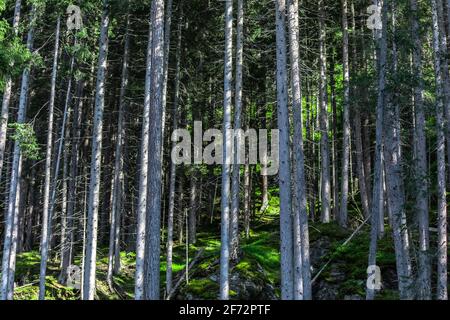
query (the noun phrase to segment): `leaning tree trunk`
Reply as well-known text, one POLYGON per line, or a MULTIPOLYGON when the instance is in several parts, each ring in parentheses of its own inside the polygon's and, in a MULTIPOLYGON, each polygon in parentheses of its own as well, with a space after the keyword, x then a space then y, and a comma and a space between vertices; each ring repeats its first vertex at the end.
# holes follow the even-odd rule
MULTIPOLYGON (((17 199, 20 195, 19 184, 21 178, 22 164, 22 156, 21 147, 19 141, 15 141, 14 145, 13 160, 11 170, 11 176, 8 203, 5 220, 3 249, 2 264, 2 280, 0 300, 12 300, 14 291, 13 284, 15 269, 10 267, 15 265, 16 254, 15 250, 17 243, 17 237, 15 233, 17 229, 18 218, 17 207, 17 199)), ((29 91, 30 73, 30 68, 25 68, 22 75, 22 80, 21 87, 17 120, 17 125, 23 125, 26 119, 26 109, 29 91)), ((30 15, 30 26, 27 37, 27 49, 31 51, 33 49, 34 39, 35 24, 37 13, 37 9, 33 5, 30 15)))
POLYGON ((96 85, 95 108, 92 147, 92 151, 88 206, 85 261, 84 265, 83 288, 82 300, 93 300, 95 295, 96 265, 97 242, 98 217, 100 184, 102 141, 103 115, 105 102, 105 82, 107 66, 109 18, 109 0, 103 0, 103 12, 101 21, 100 42, 99 44, 100 48, 98 60, 97 81, 96 85))
MULTIPOLYGON (((11 98, 12 90, 12 81, 11 76, 7 76, 5 80, 5 86, 3 92, 2 104, 0 122, 0 181, 1 183, 3 165, 4 161, 4 157, 6 144, 6 139, 8 126, 9 110, 9 106, 11 98)), ((12 26, 13 30, 13 35, 16 37, 18 34, 19 25, 20 17, 21 4, 21 0, 16 0, 15 7, 13 22, 12 26)), ((10 64, 10 68, 12 68, 14 64, 10 64)))
POLYGON ((57 75, 59 50, 60 24, 60 18, 58 18, 56 30, 53 63, 53 68, 51 80, 51 89, 48 116, 48 129, 46 154, 45 171, 44 188, 43 211, 42 219, 41 248, 40 279, 39 277, 39 300, 45 300, 45 284, 46 270, 48 257, 49 225, 49 214, 51 174, 52 168, 52 157, 53 135, 53 125, 57 75))
POLYGON ((225 300, 229 300, 229 257, 230 253, 229 242, 230 210, 230 176, 231 144, 232 146, 230 133, 231 129, 232 77, 232 46, 233 38, 232 34, 233 22, 232 24, 233 5, 232 1, 226 1, 225 6, 225 47, 224 52, 225 56, 224 61, 224 101, 223 124, 223 142, 222 175, 221 208, 221 243, 220 266, 220 299, 225 300))
POLYGON ((289 128, 288 95, 287 72, 287 58, 285 20, 286 20, 286 7, 285 0, 276 0, 276 35, 277 57, 277 107, 279 136, 279 161, 280 165, 279 172, 280 213, 280 224, 281 284, 281 298, 284 300, 292 300, 294 295, 293 247, 293 220, 291 214, 291 172, 289 140, 289 128))

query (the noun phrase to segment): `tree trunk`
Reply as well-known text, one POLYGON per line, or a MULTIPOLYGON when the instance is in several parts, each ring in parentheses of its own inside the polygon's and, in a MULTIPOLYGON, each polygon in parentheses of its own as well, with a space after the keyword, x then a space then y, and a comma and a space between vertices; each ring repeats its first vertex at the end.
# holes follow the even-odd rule
POLYGON ((86 245, 83 285, 83 300, 93 300, 95 295, 96 265, 98 217, 101 165, 102 139, 103 116, 105 101, 105 82, 107 66, 108 45, 109 15, 109 0, 103 0, 103 11, 101 23, 98 64, 96 89, 94 123, 93 131, 92 152, 90 175, 87 224, 86 245))
POLYGON ((277 64, 277 102, 278 124, 280 138, 279 143, 280 168, 279 173, 280 213, 280 227, 281 281, 281 298, 284 300, 290 300, 294 298, 293 244, 293 221, 291 213, 291 166, 290 162, 289 133, 288 92, 287 73, 287 58, 285 21, 286 19, 286 7, 285 0, 276 0, 276 30, 277 64))
POLYGON ((109 249, 108 262, 107 281, 110 287, 112 287, 112 278, 114 273, 118 273, 120 269, 120 257, 117 261, 116 256, 120 254, 120 225, 122 209, 122 192, 121 183, 123 180, 123 157, 122 153, 123 147, 123 140, 125 139, 124 116, 126 104, 125 98, 128 84, 128 73, 130 37, 129 32, 130 17, 127 14, 126 31, 124 41, 124 51, 122 65, 121 86, 120 90, 118 124, 115 155, 113 188, 112 192, 111 219, 109 249))
POLYGON ((438 196, 437 194, 438 202, 437 212, 438 222, 438 237, 437 268, 437 300, 448 300, 447 283, 447 223, 446 184, 445 161, 445 148, 444 125, 443 113, 444 107, 443 103, 444 99, 443 77, 442 59, 441 42, 439 27, 438 0, 431 0, 432 10, 432 18, 434 61, 436 89, 436 114, 437 136, 437 152, 438 196))
POLYGON ((149 142, 148 183, 148 190, 151 190, 152 194, 151 198, 147 198, 148 205, 147 210, 147 215, 149 219, 147 222, 146 243, 148 247, 148 255, 145 260, 147 265, 146 294, 146 298, 150 300, 158 300, 160 295, 160 248, 161 236, 160 232, 161 224, 161 192, 162 162, 162 142, 163 90, 163 86, 159 85, 163 82, 164 66, 164 0, 153 0, 152 5, 152 25, 153 29, 152 34, 152 56, 151 90, 152 94, 151 105, 149 142))
MULTIPOLYGON (((399 283, 400 299, 412 299, 412 282, 413 284, 411 265, 411 261, 409 253, 409 246, 408 231, 406 223, 405 210, 405 200, 404 187, 402 178, 401 141, 400 115, 398 103, 398 98, 396 92, 389 92, 389 100, 386 102, 384 136, 385 141, 384 156, 385 156, 386 184, 388 207, 391 215, 391 219, 396 257, 397 274, 399 283)), ((394 36, 392 52, 392 68, 395 78, 398 70, 398 59, 397 44, 394 36)), ((393 31, 395 36, 396 28, 396 10, 395 1, 393 1, 391 6, 393 31)))
MULTIPOLYGON (((380 211, 383 211, 383 185, 382 181, 383 169, 383 134, 384 112, 386 100, 386 71, 387 49, 387 38, 388 0, 384 0, 382 4, 382 27, 381 31, 375 31, 377 51, 378 86, 376 112, 376 137, 375 160, 375 168, 373 186, 373 196, 371 212, 371 228, 368 264, 369 268, 376 268, 376 257, 378 234, 380 211)), ((366 300, 372 300, 375 298, 375 289, 367 285, 366 294, 366 300)), ((368 282, 372 275, 368 273, 368 282)), ((374 0, 374 3, 378 4, 378 0, 374 0)))
POLYGON ((136 243, 136 262, 135 285, 135 300, 144 300, 144 279, 145 267, 144 262, 145 254, 147 201, 148 163, 149 151, 148 147, 149 143, 150 109, 151 89, 152 55, 152 40, 153 36, 152 31, 152 26, 150 25, 149 30, 147 52, 145 84, 145 90, 144 107, 142 121, 141 148, 140 151, 139 184, 139 189, 137 209, 137 220, 136 243))
MULTIPOLYGON (((172 282, 173 274, 172 270, 173 258, 173 242, 174 226, 175 204, 176 176, 176 164, 171 160, 170 165, 169 192, 169 200, 167 234, 167 245, 166 290, 166 296, 172 292, 172 282)), ((178 129, 178 114, 180 90, 181 64, 181 51, 183 12, 181 6, 180 11, 180 15, 178 25, 177 40, 176 59, 175 76, 174 93, 172 113, 173 130, 178 129)), ((172 145, 176 145, 174 141, 172 145)))
POLYGON ((51 81, 51 89, 48 116, 48 129, 45 168, 45 180, 43 206, 42 231, 41 236, 41 256, 39 290, 39 300, 45 300, 45 283, 46 271, 48 256, 48 244, 50 231, 49 228, 49 216, 50 194, 50 187, 52 164, 53 129, 54 108, 55 102, 58 63, 60 28, 60 18, 58 18, 57 22, 55 43, 53 61, 53 67, 51 81))
POLYGON ((296 300, 311 299, 310 265, 309 258, 309 241, 308 222, 306 196, 305 167, 304 162, 302 112, 302 99, 300 69, 299 46, 299 31, 298 0, 289 0, 288 4, 289 22, 289 42, 291 66, 291 76, 293 100, 294 133, 293 150, 295 157, 294 183, 295 201, 293 218, 294 246, 294 294, 293 298, 296 300), (308 265, 303 266, 304 262, 308 265))
MULTIPOLYGON (((239 244, 239 216, 240 200, 239 196, 240 186, 240 168, 241 170, 239 155, 238 151, 241 138, 237 134, 234 143, 234 157, 232 173, 231 200, 231 218, 230 227, 231 231, 230 248, 230 258, 233 262, 238 260, 239 244)), ((234 129, 237 130, 241 129, 242 97, 242 87, 243 51, 243 23, 244 17, 243 0, 238 0, 237 8, 236 45, 236 68, 235 91, 234 122, 234 129)))
MULTIPOLYGON (((7 76, 5 80, 5 86, 3 92, 2 104, 0 122, 0 182, 1 182, 4 159, 5 150, 8 125, 9 111, 9 107, 11 98, 12 90, 12 81, 11 76, 7 76)), ((21 4, 21 0, 16 0, 15 5, 14 15, 12 27, 13 29, 13 35, 16 37, 18 34, 19 25, 20 17, 21 4)), ((9 67, 12 68, 13 64, 9 67)))
POLYGON ((220 266, 220 300, 229 300, 229 258, 230 254, 229 241, 230 217, 230 162, 232 154, 231 149, 232 143, 230 134, 231 126, 232 82, 232 55, 233 33, 233 5, 232 1, 226 1, 225 6, 225 23, 224 76, 224 101, 223 124, 223 149, 221 207, 221 243, 220 266))
POLYGON ((330 174, 329 145, 328 130, 329 126, 327 105, 328 107, 327 90, 327 82, 326 35, 324 5, 323 0, 318 0, 319 10, 319 34, 320 56, 319 60, 320 68, 319 102, 320 104, 320 124, 321 140, 320 144, 321 162, 321 221, 324 223, 329 223, 331 218, 330 215, 331 197, 330 174))
POLYGON ((349 44, 348 21, 348 5, 347 0, 342 0, 342 18, 343 40, 343 83, 344 89, 343 112, 343 149, 341 191, 341 201, 339 219, 339 223, 342 227, 346 227, 348 222, 348 203, 349 183, 350 147, 350 90, 349 59, 349 44))
POLYGON ((422 58, 422 43, 420 38, 417 0, 410 0, 411 18, 411 34, 414 42, 413 55, 413 69, 416 80, 414 88, 414 106, 415 116, 414 139, 415 154, 416 200, 415 207, 417 211, 419 226, 419 248, 418 271, 418 298, 425 300, 431 300, 431 263, 429 255, 429 226, 428 193, 427 162, 425 127, 425 117, 423 97, 422 58))

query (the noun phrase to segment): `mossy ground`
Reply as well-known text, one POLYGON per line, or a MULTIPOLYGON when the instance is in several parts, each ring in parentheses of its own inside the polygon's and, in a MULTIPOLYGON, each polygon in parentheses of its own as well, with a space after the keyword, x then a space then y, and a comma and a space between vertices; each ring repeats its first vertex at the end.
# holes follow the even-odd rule
MULTIPOLYGON (((317 280, 338 286, 338 298, 342 299, 347 295, 358 295, 364 298, 369 240, 369 227, 365 227, 345 246, 341 245, 352 233, 334 224, 312 224, 310 230, 311 248, 314 242, 326 237, 330 244, 330 248, 314 267, 314 273, 331 259, 330 265, 324 269, 317 280), (333 274, 337 270, 343 279, 336 279, 333 274)), ((258 283, 270 284, 275 290, 275 295, 279 297, 280 272, 279 267, 279 220, 276 211, 268 210, 265 214, 254 217, 251 230, 248 238, 242 237, 239 263, 231 265, 231 274, 238 273, 240 277, 258 283)), ((211 226, 203 228, 198 235, 196 245, 189 245, 188 256, 190 261, 200 249, 204 249, 202 256, 190 272, 188 284, 183 283, 175 298, 216 299, 218 295, 218 283, 220 248, 220 230, 216 227, 211 226)), ((135 253, 131 252, 121 252, 121 273, 115 276, 113 290, 109 288, 106 282, 107 262, 107 249, 100 249, 98 253, 97 270, 97 299, 132 299, 134 290, 135 253)), ((15 299, 37 299, 40 256, 36 251, 19 254, 17 259, 15 299)), ((59 262, 54 260, 48 262, 46 299, 79 299, 79 291, 58 284, 59 262)), ((392 238, 387 236, 378 242, 377 264, 381 267, 383 277, 390 278, 395 271, 395 258, 392 238)), ((174 248, 173 267, 175 281, 185 268, 186 254, 186 244, 176 244, 174 248)), ((396 285, 388 285, 380 292, 379 299, 397 299, 396 285)), ((164 291, 166 265, 164 256, 161 256, 161 290, 164 291)), ((231 297, 240 298, 232 288, 231 297)), ((76 257, 75 264, 80 265, 80 257, 76 257)))

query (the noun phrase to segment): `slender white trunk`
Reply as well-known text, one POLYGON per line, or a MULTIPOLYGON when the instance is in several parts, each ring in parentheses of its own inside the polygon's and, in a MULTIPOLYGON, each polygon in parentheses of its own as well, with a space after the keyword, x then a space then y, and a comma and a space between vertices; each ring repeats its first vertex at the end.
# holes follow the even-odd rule
MULTIPOLYGON (((173 256, 173 243, 174 225, 175 203, 176 175, 176 165, 172 160, 170 166, 169 191, 168 226, 167 229, 167 245, 166 290, 166 296, 172 293, 172 280, 173 276, 172 272, 173 256)), ((173 130, 178 129, 178 107, 180 91, 181 53, 182 27, 182 12, 181 10, 178 26, 176 57, 175 78, 174 93, 173 108, 172 112, 173 130)))
POLYGON ((279 183, 280 203, 280 242, 281 264, 281 298, 284 300, 290 300, 294 298, 293 245, 293 221, 291 207, 291 173, 290 154, 289 142, 290 144, 289 131, 290 127, 289 123, 288 100, 287 61, 286 36, 286 5, 285 0, 276 0, 276 28, 277 90, 277 102, 278 124, 280 139, 279 153, 280 159, 279 183))
POLYGON ((331 196, 330 174, 329 143, 328 130, 329 126, 328 115, 327 80, 326 34, 324 6, 324 0, 318 0, 319 10, 319 34, 320 56, 319 58, 320 70, 319 99, 320 107, 320 124, 321 140, 320 144, 321 162, 321 221, 324 223, 329 223, 331 218, 330 216, 331 196))
POLYGON ((422 59, 422 44, 420 36, 417 0, 410 0, 411 18, 411 33, 414 43, 412 58, 413 58, 413 69, 416 80, 416 84, 414 88, 414 98, 415 126, 414 135, 416 179, 416 207, 419 225, 419 245, 418 276, 418 297, 425 300, 431 300, 431 264, 429 254, 429 222, 428 199, 427 157, 425 127, 425 116, 423 98, 422 59))
POLYGON ((293 151, 295 156, 294 197, 296 203, 294 207, 293 221, 294 241, 294 299, 298 300, 311 299, 310 265, 309 258, 309 240, 305 177, 303 141, 302 106, 301 78, 300 73, 299 40, 299 31, 298 0, 289 0, 288 4, 290 56, 291 64, 291 81, 293 98, 294 136, 294 142, 293 151))
POLYGON ((148 229, 146 233, 146 245, 148 245, 148 256, 145 257, 147 267, 146 290, 146 297, 150 300, 158 300, 160 297, 160 258, 161 226, 162 160, 162 143, 163 91, 164 63, 164 0, 153 0, 152 5, 152 14, 154 18, 152 21, 152 57, 151 90, 152 94, 151 99, 151 105, 149 141, 148 182, 148 191, 151 191, 151 198, 148 198, 147 216, 149 220, 147 222, 148 229))
POLYGON ((49 215, 50 193, 51 176, 52 166, 53 127, 54 112, 56 89, 56 85, 58 64, 60 27, 60 18, 58 18, 57 22, 55 43, 53 61, 53 67, 51 79, 51 89, 48 116, 48 124, 47 143, 45 168, 44 191, 42 223, 41 244, 40 242, 41 250, 41 259, 39 285, 39 300, 45 300, 45 283, 46 269, 48 257, 49 225, 49 215))
MULTIPOLYGON (((234 157, 232 174, 231 197, 231 218, 230 227, 231 231, 230 248, 230 259, 237 262, 239 247, 239 219, 240 199, 239 195, 240 187, 240 170, 241 168, 238 150, 241 138, 237 134, 234 143, 234 157)), ((241 129, 242 100, 243 56, 243 25, 244 15, 243 0, 238 0, 237 7, 236 45, 236 68, 235 91, 234 122, 234 130, 241 129)))
POLYGON ((121 214, 122 210, 122 193, 121 182, 123 179, 123 155, 122 157, 123 142, 125 134, 124 121, 125 97, 128 84, 128 78, 129 48, 130 42, 129 29, 130 19, 128 14, 126 25, 126 31, 124 39, 124 51, 122 65, 121 85, 120 89, 119 106, 118 124, 115 153, 114 174, 112 189, 111 220, 108 261, 107 282, 111 289, 112 285, 112 278, 114 273, 120 271, 120 248, 119 243, 121 214), (117 255, 119 255, 119 259, 115 259, 117 255))
POLYGON ((347 0, 342 0, 342 18, 343 40, 343 80, 344 90, 343 113, 343 147, 342 170, 341 193, 341 201, 339 219, 338 219, 341 226, 346 227, 348 222, 348 204, 349 182, 350 140, 350 87, 349 64, 349 43, 348 20, 348 4, 347 0))
MULTIPOLYGON (((412 287, 413 281, 412 277, 411 262, 409 251, 409 241, 405 213, 405 197, 402 173, 402 162, 400 141, 401 137, 400 114, 398 103, 398 97, 395 91, 390 91, 388 99, 385 106, 385 123, 384 132, 385 146, 384 150, 386 175, 385 173, 388 208, 390 212, 395 250, 396 257, 397 275, 399 283, 400 299, 412 299, 412 287)), ((397 76, 398 68, 398 57, 397 44, 394 37, 392 44, 392 68, 394 76, 397 76)), ((395 0, 391 4, 393 33, 395 34, 397 10, 395 0)))
POLYGON ((437 195, 438 201, 438 241, 437 264, 437 300, 448 300, 447 283, 447 214, 446 191, 445 160, 445 144, 443 111, 444 109, 444 91, 442 82, 444 77, 443 73, 442 62, 441 39, 439 27, 438 0, 431 0, 432 12, 432 20, 434 60, 436 91, 436 114, 437 136, 437 151, 438 191, 437 195))
POLYGON ((150 19, 146 63, 145 89, 144 106, 142 121, 142 131, 141 138, 140 161, 139 188, 137 210, 137 220, 136 243, 136 261, 135 284, 135 300, 144 300, 144 281, 145 267, 144 263, 145 253, 145 244, 147 204, 148 162, 149 152, 148 146, 149 142, 150 101, 151 97, 151 83, 152 61, 152 16, 150 19))
MULTIPOLYGON (((373 187, 373 196, 371 212, 371 227, 370 242, 368 262, 368 266, 372 268, 376 266, 376 257, 378 234, 379 220, 380 214, 384 209, 382 175, 383 177, 383 131, 384 113, 386 98, 386 72, 387 50, 387 30, 388 0, 384 0, 380 5, 382 5, 382 31, 375 31, 377 49, 376 52, 376 58, 378 73, 378 88, 376 112, 376 136, 375 159, 375 163, 373 187)), ((367 286, 366 293, 366 300, 372 300, 375 298, 375 290, 371 287, 367 286)), ((378 0, 374 0, 375 4, 378 4, 378 0)), ((373 274, 368 274, 369 278, 373 274)))
POLYGON ((221 206, 221 244, 220 267, 220 299, 225 300, 229 300, 229 258, 230 254, 229 241, 230 217, 230 160, 232 155, 230 154, 232 143, 232 138, 229 134, 231 127, 232 84, 232 63, 233 21, 233 2, 229 0, 225 1, 225 22, 224 77, 224 99, 223 122, 223 154, 222 177, 221 206))
POLYGON ((95 103, 94 125, 93 129, 92 150, 91 166, 89 192, 87 225, 85 263, 83 282, 83 300, 93 300, 95 296, 96 266, 97 242, 98 218, 100 182, 102 141, 103 116, 105 101, 105 81, 107 66, 109 18, 109 0, 103 0, 103 11, 101 23, 98 64, 95 103))

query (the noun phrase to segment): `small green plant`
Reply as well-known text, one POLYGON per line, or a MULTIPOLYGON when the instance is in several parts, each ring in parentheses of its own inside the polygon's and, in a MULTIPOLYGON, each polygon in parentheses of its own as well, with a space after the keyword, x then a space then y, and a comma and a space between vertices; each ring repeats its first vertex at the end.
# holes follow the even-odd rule
POLYGON ((40 147, 38 144, 36 137, 35 132, 32 125, 28 123, 13 123, 9 124, 9 128, 14 129, 14 134, 12 135, 12 139, 18 142, 22 152, 23 159, 39 160, 41 156, 40 155, 40 147))

